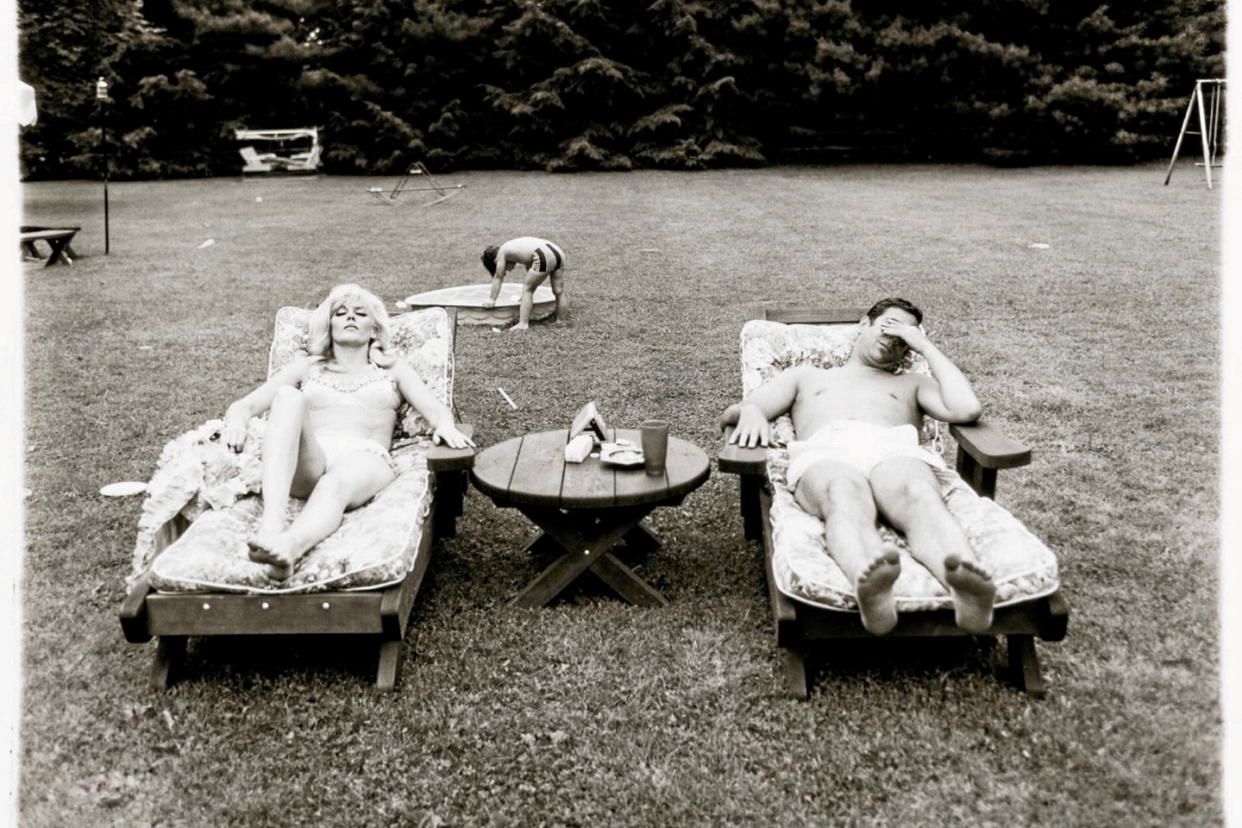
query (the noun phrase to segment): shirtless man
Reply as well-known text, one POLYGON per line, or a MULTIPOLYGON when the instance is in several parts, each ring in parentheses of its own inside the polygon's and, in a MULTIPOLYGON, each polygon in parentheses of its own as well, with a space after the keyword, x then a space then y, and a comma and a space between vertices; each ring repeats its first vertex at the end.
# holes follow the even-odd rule
POLYGON ((860 320, 858 337, 847 363, 831 371, 803 365, 783 372, 722 415, 721 425, 737 425, 729 441, 744 447, 769 446, 771 419, 790 411, 798 440, 791 442, 787 482, 801 508, 824 521, 827 549, 855 588, 863 626, 875 635, 890 632, 898 621, 892 589, 900 570, 898 550, 883 543, 876 527, 877 511, 906 536, 912 556, 948 588, 954 600, 956 625, 975 634, 990 628, 996 586, 976 562, 962 529, 946 509, 933 467, 944 467, 942 458, 918 445, 918 429, 923 414, 954 424, 977 420, 982 408, 968 380, 919 328, 923 312, 903 298, 881 300, 860 320), (925 358, 935 376, 894 372, 911 349, 925 358))
POLYGON ((533 293, 545 278, 550 278, 551 289, 556 299, 556 317, 558 321, 567 321, 567 302, 564 292, 565 253, 554 243, 536 237, 519 237, 505 242, 498 247, 493 245, 486 248, 481 257, 484 266, 492 276, 490 296, 482 305, 487 309, 495 306, 505 275, 518 264, 525 266, 527 273, 523 286, 519 309, 519 321, 511 330, 527 330, 533 306, 533 293))

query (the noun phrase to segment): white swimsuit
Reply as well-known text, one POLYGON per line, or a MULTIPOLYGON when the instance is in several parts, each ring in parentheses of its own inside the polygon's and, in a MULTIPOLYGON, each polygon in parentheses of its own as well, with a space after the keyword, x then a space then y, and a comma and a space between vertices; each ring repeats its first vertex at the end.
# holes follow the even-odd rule
MULTIPOLYGON (((383 370, 371 363, 372 374, 351 385, 344 384, 343 379, 324 369, 322 365, 312 364, 301 388, 306 407, 311 410, 350 406, 372 409, 396 409, 402 400, 394 382, 383 370)), ((387 447, 372 439, 360 436, 352 429, 318 428, 314 434, 325 459, 325 469, 331 469, 343 456, 360 451, 374 454, 385 461, 395 473, 396 467, 387 447)))

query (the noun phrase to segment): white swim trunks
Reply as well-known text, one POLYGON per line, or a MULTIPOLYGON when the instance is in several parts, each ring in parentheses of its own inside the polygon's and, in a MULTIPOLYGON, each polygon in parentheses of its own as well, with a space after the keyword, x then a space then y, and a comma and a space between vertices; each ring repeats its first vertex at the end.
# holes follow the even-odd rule
POLYGON ((918 431, 913 425, 886 426, 853 420, 842 420, 828 423, 805 441, 791 441, 788 446, 790 461, 786 477, 788 487, 792 491, 806 471, 818 463, 828 461, 845 464, 856 469, 867 478, 872 469, 881 462, 896 457, 909 457, 921 460, 934 468, 945 469, 945 463, 939 455, 920 446, 918 431))

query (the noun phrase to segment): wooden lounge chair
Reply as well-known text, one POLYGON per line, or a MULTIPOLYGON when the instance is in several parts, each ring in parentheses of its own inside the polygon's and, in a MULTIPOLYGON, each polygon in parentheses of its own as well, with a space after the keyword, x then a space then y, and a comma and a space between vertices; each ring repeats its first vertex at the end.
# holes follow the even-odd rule
MULTIPOLYGON (((800 509, 784 482, 789 457, 784 445, 793 435, 791 419, 785 415, 773 422, 775 448, 741 448, 726 443, 719 456, 719 469, 740 475, 741 509, 746 538, 762 540, 776 639, 789 694, 806 698, 814 676, 807 666, 807 654, 829 641, 872 636, 862 627, 851 585, 826 552, 821 522, 800 509)), ((1016 686, 1037 697, 1045 691, 1034 640, 1059 641, 1066 635, 1068 607, 1061 593, 1055 555, 994 501, 997 470, 1029 464, 1031 452, 984 421, 948 427, 958 446, 955 471, 937 472, 948 491, 945 503, 963 526, 979 558, 998 586, 994 623, 985 635, 1006 637, 1009 676, 1016 686)), ((805 362, 831 369, 848 358, 862 309, 768 309, 763 320, 748 321, 742 331, 743 392, 748 395, 777 372, 805 362)), ((882 524, 885 536, 902 546, 902 574, 894 588, 901 620, 885 638, 969 635, 955 626, 949 593, 905 552, 904 539, 882 524)), ((941 424, 926 420, 921 437, 925 446, 938 450, 941 424)), ((917 356, 909 370, 928 372, 925 362, 917 356)))
MULTIPOLYGON (((277 634, 356 634, 378 643, 377 688, 386 691, 395 687, 409 614, 431 556, 434 538, 453 535, 475 449, 456 450, 430 444, 430 428, 416 411, 402 404, 392 453, 399 475, 369 503, 347 514, 339 530, 308 552, 287 581, 270 581, 260 565, 249 561, 245 538, 251 533, 261 510, 258 486, 263 419, 252 418, 245 451, 236 455, 220 439, 222 421, 213 421, 172 441, 165 449, 144 503, 128 593, 119 612, 125 637, 136 644, 159 638, 149 680, 154 688, 165 688, 176 677, 190 636, 277 634)), ((437 307, 392 317, 393 347, 444 402, 452 407, 455 315, 437 307)), ((284 307, 279 313, 269 361, 269 376, 287 363, 306 346, 308 310, 284 307)), ((302 506, 295 500, 291 514, 302 506)))

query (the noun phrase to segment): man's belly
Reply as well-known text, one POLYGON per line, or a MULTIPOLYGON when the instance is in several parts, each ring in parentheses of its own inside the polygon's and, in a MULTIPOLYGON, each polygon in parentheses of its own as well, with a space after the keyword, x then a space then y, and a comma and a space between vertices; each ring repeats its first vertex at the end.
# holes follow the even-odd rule
POLYGON ((796 436, 800 440, 807 440, 827 425, 840 422, 860 422, 883 427, 893 427, 903 425, 910 425, 918 428, 921 424, 917 417, 910 417, 901 412, 885 411, 855 411, 844 414, 836 411, 822 412, 800 415, 795 411, 793 419, 796 436))

